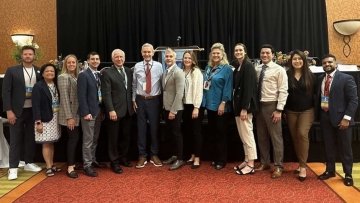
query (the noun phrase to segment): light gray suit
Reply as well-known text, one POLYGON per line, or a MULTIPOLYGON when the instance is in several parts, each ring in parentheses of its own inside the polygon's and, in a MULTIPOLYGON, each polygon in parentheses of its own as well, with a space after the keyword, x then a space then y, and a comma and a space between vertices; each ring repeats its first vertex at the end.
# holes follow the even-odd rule
POLYGON ((163 75, 162 81, 163 93, 163 106, 166 111, 169 111, 176 114, 178 110, 183 110, 183 101, 185 82, 185 76, 183 71, 175 64, 171 69, 170 71, 168 70, 167 69, 163 75))
POLYGON ((168 128, 166 132, 169 132, 171 138, 175 138, 175 151, 174 153, 180 161, 183 159, 183 139, 181 131, 181 123, 183 108, 183 101, 185 82, 185 76, 182 70, 174 64, 170 69, 168 68, 165 72, 162 79, 163 95, 163 106, 165 110, 165 115, 164 115, 166 123, 167 128, 168 128), (175 118, 171 120, 169 118, 169 112, 176 114, 175 118))

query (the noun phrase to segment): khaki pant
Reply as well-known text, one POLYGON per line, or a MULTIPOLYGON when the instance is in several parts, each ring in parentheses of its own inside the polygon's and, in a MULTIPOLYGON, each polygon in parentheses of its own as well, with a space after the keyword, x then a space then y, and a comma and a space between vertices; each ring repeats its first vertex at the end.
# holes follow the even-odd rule
POLYGON ((255 142, 253 130, 253 123, 252 121, 253 117, 252 113, 249 113, 247 119, 245 120, 241 120, 239 115, 235 117, 238 132, 241 140, 243 144, 243 147, 245 155, 245 160, 247 157, 247 161, 249 160, 253 160, 257 159, 256 143, 255 142))
POLYGON ((294 147, 297 157, 298 158, 300 167, 306 167, 307 157, 308 159, 309 143, 309 138, 308 134, 314 120, 314 109, 312 108, 310 109, 302 112, 286 111, 286 116, 288 123, 289 130, 292 138, 294 147))

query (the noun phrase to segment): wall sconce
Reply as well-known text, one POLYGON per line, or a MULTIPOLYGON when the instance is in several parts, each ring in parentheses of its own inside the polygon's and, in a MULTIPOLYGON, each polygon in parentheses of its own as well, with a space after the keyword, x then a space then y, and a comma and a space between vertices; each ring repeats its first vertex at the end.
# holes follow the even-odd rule
POLYGON ((360 19, 351 19, 349 20, 345 20, 335 21, 333 24, 334 28, 339 34, 343 35, 343 39, 344 45, 343 50, 343 54, 347 57, 349 56, 351 52, 351 48, 349 44, 351 39, 350 36, 356 33, 360 28, 360 19))
POLYGON ((32 34, 15 34, 11 35, 11 38, 14 44, 15 43, 17 45, 22 46, 30 44, 32 44, 33 39, 34 35, 32 34))

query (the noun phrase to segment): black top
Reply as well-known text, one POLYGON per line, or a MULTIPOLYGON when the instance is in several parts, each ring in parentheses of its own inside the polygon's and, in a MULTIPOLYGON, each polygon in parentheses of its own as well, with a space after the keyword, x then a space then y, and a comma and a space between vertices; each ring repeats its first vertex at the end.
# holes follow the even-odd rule
MULTIPOLYGON (((288 74, 289 82, 289 86, 288 91, 289 95, 288 95, 286 104, 285 109, 288 110, 297 112, 301 112, 309 109, 314 107, 314 95, 315 91, 314 87, 315 87, 313 84, 313 93, 309 94, 308 95, 307 90, 305 84, 304 78, 302 75, 298 81, 293 75, 288 74), (294 82, 294 87, 291 83, 290 77, 292 77, 294 82)), ((315 85, 315 80, 314 83, 315 85)))

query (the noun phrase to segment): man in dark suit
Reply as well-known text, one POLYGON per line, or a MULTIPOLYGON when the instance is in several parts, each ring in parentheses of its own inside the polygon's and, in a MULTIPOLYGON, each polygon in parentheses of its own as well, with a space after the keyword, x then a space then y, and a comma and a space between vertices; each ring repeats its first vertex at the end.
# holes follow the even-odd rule
POLYGON ((97 173, 93 167, 93 165, 98 166, 98 163, 95 156, 96 152, 97 143, 100 131, 101 123, 102 120, 101 109, 102 98, 101 93, 101 88, 100 73, 96 70, 100 64, 100 59, 99 54, 95 52, 88 53, 87 61, 89 65, 89 68, 80 73, 78 77, 78 90, 79 112, 83 134, 83 156, 84 168, 85 174, 91 177, 96 177, 97 173))
POLYGON ((320 124, 322 131, 324 141, 326 156, 326 169, 324 173, 319 176, 319 179, 325 180, 335 176, 335 163, 336 153, 335 149, 337 148, 340 154, 344 173, 345 173, 344 184, 347 186, 352 186, 353 184, 352 174, 353 158, 351 143, 352 143, 352 132, 351 127, 354 123, 354 117, 358 104, 357 87, 353 77, 349 75, 340 72, 337 69, 336 59, 334 55, 328 54, 322 58, 322 65, 326 74, 321 76, 319 81, 318 94, 317 100, 321 102, 320 106, 318 105, 320 113, 320 124))
POLYGON ((125 53, 119 49, 115 49, 112 53, 112 60, 114 64, 102 72, 101 80, 102 82, 101 89, 106 113, 105 115, 107 119, 106 123, 108 135, 108 151, 112 170, 116 173, 122 173, 121 165, 128 167, 132 166, 127 157, 130 142, 131 128, 131 121, 134 111, 132 107, 132 70, 129 68, 124 66, 125 58, 125 53))
POLYGON ((4 111, 6 111, 8 120, 10 124, 10 142, 9 165, 9 170, 8 179, 11 180, 17 179, 18 167, 21 156, 22 158, 21 152, 23 151, 24 158, 26 165, 24 166, 24 170, 36 172, 41 171, 40 167, 33 163, 34 159, 35 149, 34 124, 33 120, 31 96, 32 96, 32 89, 34 85, 40 77, 37 69, 33 64, 35 57, 35 49, 30 46, 23 46, 21 52, 22 64, 14 66, 7 69, 3 82, 2 90, 3 104, 4 111))

